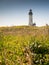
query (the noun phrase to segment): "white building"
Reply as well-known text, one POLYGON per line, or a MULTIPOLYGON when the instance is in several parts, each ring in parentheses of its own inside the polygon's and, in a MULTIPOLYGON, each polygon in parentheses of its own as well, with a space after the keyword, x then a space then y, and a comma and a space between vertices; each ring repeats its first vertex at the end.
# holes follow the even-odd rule
POLYGON ((37 24, 33 23, 33 16, 32 9, 30 9, 29 14, 29 25, 31 26, 35 26, 37 24))

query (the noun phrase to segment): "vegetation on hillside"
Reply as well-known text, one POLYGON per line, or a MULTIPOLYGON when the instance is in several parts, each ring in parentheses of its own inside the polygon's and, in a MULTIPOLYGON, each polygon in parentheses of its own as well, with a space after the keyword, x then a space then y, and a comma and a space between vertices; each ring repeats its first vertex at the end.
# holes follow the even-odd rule
POLYGON ((13 26, 15 27, 0 27, 0 65, 49 65, 49 26, 41 27, 27 26, 17 26, 19 27, 13 26))

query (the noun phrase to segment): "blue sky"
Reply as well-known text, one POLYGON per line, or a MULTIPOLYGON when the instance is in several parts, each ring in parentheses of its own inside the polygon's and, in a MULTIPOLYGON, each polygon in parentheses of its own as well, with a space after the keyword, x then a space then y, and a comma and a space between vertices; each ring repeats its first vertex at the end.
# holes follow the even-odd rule
POLYGON ((29 21, 29 16, 28 15, 29 9, 32 9, 33 15, 33 23, 34 21, 37 25, 38 26, 42 26, 46 24, 49 24, 49 0, 0 0, 0 26, 7 26, 20 25, 28 25, 29 21))

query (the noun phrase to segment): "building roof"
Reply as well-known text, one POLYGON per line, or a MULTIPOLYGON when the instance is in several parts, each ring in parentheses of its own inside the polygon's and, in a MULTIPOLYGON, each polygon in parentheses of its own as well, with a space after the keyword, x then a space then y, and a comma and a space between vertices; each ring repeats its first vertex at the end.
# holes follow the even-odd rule
POLYGON ((34 14, 32 13, 32 9, 29 10, 29 15, 30 15, 34 14))

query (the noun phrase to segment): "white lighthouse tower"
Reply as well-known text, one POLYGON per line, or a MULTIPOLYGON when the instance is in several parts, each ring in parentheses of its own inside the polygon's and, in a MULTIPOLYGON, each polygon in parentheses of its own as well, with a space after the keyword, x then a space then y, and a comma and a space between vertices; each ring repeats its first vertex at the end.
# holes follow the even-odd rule
POLYGON ((33 14, 31 9, 30 8, 29 15, 29 25, 32 26, 33 24, 33 14))

